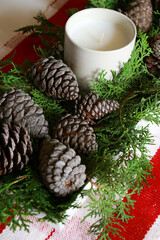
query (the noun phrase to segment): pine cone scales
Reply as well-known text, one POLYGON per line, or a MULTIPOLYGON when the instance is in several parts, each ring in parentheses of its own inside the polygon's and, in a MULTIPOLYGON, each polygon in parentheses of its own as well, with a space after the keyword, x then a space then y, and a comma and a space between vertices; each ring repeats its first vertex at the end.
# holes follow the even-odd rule
POLYGON ((150 55, 151 56, 146 57, 144 60, 148 69, 149 72, 154 73, 159 69, 160 71, 160 60, 156 59, 154 56, 150 55))
POLYGON ((34 103, 34 102, 28 94, 24 92, 20 89, 11 89, 7 92, 6 92, 1 96, 0 101, 0 120, 3 120, 9 122, 17 122, 21 123, 22 126, 26 128, 31 135, 31 136, 36 137, 47 137, 48 135, 48 123, 45 119, 45 118, 43 114, 43 109, 38 106, 39 105, 34 103))
POLYGON ((0 175, 4 175, 4 174, 12 172, 13 169, 21 170, 28 162, 30 157, 32 153, 32 145, 30 139, 30 137, 25 129, 18 124, 14 123, 11 125, 7 123, 2 123, 0 129, 0 175))
POLYGON ((155 38, 151 39, 150 43, 151 47, 153 50, 153 56, 159 60, 160 60, 160 34, 157 34, 155 38))
POLYGON ((144 58, 144 62, 145 62, 149 72, 154 73, 158 70, 160 70, 160 34, 157 34, 156 37, 152 38, 149 39, 150 47, 152 48, 153 52, 151 55, 144 58))
POLYGON ((154 10, 156 10, 160 11, 160 0, 154 0, 152 1, 154 8, 154 10))
POLYGON ((84 183, 84 182, 86 178, 85 169, 87 168, 83 165, 81 165, 81 160, 80 156, 76 155, 75 151, 71 148, 67 148, 64 144, 60 143, 57 139, 45 139, 42 144, 42 145, 39 158, 40 162, 39 168, 42 176, 43 181, 45 185, 45 186, 49 188, 50 192, 54 193, 57 197, 63 197, 76 191, 85 184, 84 183))
POLYGON ((34 82, 34 84, 40 91, 45 93, 49 96, 51 96, 55 98, 63 98, 69 100, 75 100, 78 96, 79 90, 77 80, 75 75, 67 65, 62 62, 62 60, 56 60, 54 57, 50 56, 49 58, 45 58, 34 65, 32 72, 32 78, 34 82))
POLYGON ((135 23, 136 27, 141 29, 142 32, 147 32, 150 28, 152 20, 153 7, 152 6, 151 0, 134 0, 128 4, 127 8, 124 13, 127 16, 135 23))
POLYGON ((78 97, 80 98, 76 101, 75 110, 75 114, 82 117, 84 119, 93 119, 97 120, 102 118, 103 117, 107 114, 119 108, 119 104, 117 101, 113 100, 99 99, 99 95, 97 94, 91 93, 89 94, 84 96, 84 98, 78 97))
POLYGON ((88 125, 88 121, 83 119, 82 118, 75 115, 72 115, 68 114, 62 118, 57 124, 53 132, 53 137, 57 139, 64 144, 69 147, 71 147, 79 153, 81 152, 85 154, 90 154, 88 153, 95 150, 99 147, 98 146, 96 142, 96 136, 94 132, 93 128, 88 125))

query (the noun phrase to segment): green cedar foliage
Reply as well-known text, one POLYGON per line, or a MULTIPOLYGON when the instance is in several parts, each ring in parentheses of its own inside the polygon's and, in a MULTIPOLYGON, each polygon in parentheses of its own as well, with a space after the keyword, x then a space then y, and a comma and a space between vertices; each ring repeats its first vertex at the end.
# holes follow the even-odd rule
POLYGON ((91 8, 89 7, 94 8, 103 8, 112 9, 116 10, 121 9, 123 10, 125 7, 131 0, 89 0, 88 3, 89 4, 86 4, 87 9, 88 7, 91 8))
MULTIPOLYGON (((33 140, 33 146, 34 152, 33 159, 28 167, 21 172, 13 173, 0 177, 0 222, 7 222, 8 216, 11 216, 10 226, 14 229, 18 226, 27 229, 28 220, 23 216, 32 215, 36 215, 40 212, 46 212, 43 220, 47 220, 55 222, 61 222, 65 221, 66 214, 65 213, 68 208, 77 206, 74 201, 79 193, 88 196, 90 199, 87 206, 88 212, 84 219, 88 217, 98 217, 98 220, 90 227, 90 232, 100 236, 100 239, 111 239, 110 233, 120 236, 121 227, 119 220, 127 222, 135 216, 130 216, 130 208, 134 206, 134 200, 131 199, 133 193, 139 193, 144 184, 147 184, 147 178, 152 176, 152 166, 149 161, 151 157, 147 149, 147 144, 153 144, 152 137, 149 132, 148 126, 144 127, 137 126, 137 124, 142 118, 159 125, 160 113, 160 108, 159 104, 160 96, 160 79, 157 73, 153 74, 149 73, 143 61, 144 57, 148 56, 151 52, 148 42, 148 36, 155 36, 160 27, 156 24, 157 18, 152 22, 152 28, 148 34, 143 34, 139 30, 135 48, 129 61, 124 66, 119 74, 113 73, 113 80, 109 81, 105 78, 106 74, 103 70, 99 76, 98 80, 93 79, 91 85, 92 91, 98 93, 101 98, 114 99, 120 103, 120 108, 97 122, 94 128, 97 137, 98 147, 98 151, 90 153, 89 156, 82 156, 82 162, 87 166, 87 177, 91 185, 90 190, 83 190, 59 201, 44 188, 41 181, 37 167, 40 144, 40 140, 33 140)), ((67 112, 71 112, 66 101, 50 98, 41 93, 34 87, 30 77, 30 69, 33 63, 26 61, 22 66, 18 66, 12 63, 13 69, 4 74, 3 67, 11 62, 12 58, 1 63, 0 68, 1 72, 0 81, 2 84, 0 87, 3 92, 13 87, 20 88, 31 95, 34 101, 43 107, 45 116, 49 123, 50 130, 60 117, 67 112)), ((63 45, 63 39, 64 29, 49 22, 41 12, 36 18, 39 23, 38 25, 30 26, 20 29, 24 33, 33 31, 33 35, 39 36, 42 40, 44 47, 40 47, 36 50, 40 57, 48 56, 51 52, 51 48, 57 46, 54 41, 63 45), (48 41, 48 37, 55 39, 51 43, 51 47, 48 41)), ((98 1, 90 0, 88 7, 105 7, 114 9, 127 2, 114 0, 105 1, 105 0, 98 1)), ((71 15, 75 12, 70 10, 71 15)), ((156 12, 155 17, 160 13, 156 12)))
POLYGON ((44 188, 38 173, 34 168, 29 165, 26 169, 20 172, 15 173, 15 172, 5 176, 1 176, 0 183, 0 223, 5 222, 7 225, 7 219, 11 217, 11 218, 8 224, 10 228, 14 230, 18 227, 23 228, 29 232, 29 227, 28 223, 31 222, 25 217, 30 215, 33 216, 38 214, 41 212, 45 212, 44 216, 37 218, 40 220, 48 220, 55 223, 61 222, 64 223, 66 218, 65 211, 70 207, 75 207, 75 204, 73 204, 77 196, 77 193, 70 198, 59 200, 58 200, 52 195, 48 192, 48 189, 44 188))
POLYGON ((115 9, 117 7, 118 1, 119 0, 112 1, 114 0, 90 0, 88 5, 87 6, 87 7, 91 7, 102 8, 115 9))
POLYGON ((153 20, 151 26, 151 27, 148 34, 150 38, 151 37, 154 37, 158 34, 160 33, 160 13, 157 9, 157 11, 154 11, 153 14, 153 20))

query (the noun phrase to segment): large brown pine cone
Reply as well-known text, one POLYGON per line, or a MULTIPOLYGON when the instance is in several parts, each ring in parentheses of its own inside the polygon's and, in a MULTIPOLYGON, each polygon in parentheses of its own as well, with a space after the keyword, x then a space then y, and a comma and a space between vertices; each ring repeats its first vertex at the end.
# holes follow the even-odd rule
POLYGON ((84 184, 84 182, 86 178, 85 169, 86 169, 85 165, 81 165, 81 160, 80 156, 76 155, 75 151, 71 148, 68 148, 63 144, 56 139, 45 139, 43 142, 41 147, 39 159, 40 163, 39 167, 43 181, 46 187, 49 188, 50 192, 54 193, 57 197, 64 197, 67 195, 79 190, 84 184))
POLYGON ((0 127, 0 175, 1 175, 12 172, 12 170, 16 169, 17 170, 21 170, 28 162, 32 153, 32 145, 30 140, 30 136, 29 136, 27 131, 17 123, 14 123, 11 125, 7 123, 2 123, 0 127))
POLYGON ((149 43, 151 48, 152 48, 153 52, 154 53, 150 54, 151 55, 144 58, 144 62, 145 62, 148 69, 151 73, 155 73, 158 70, 160 70, 160 34, 157 34, 156 37, 152 38, 149 39, 149 43))
POLYGON ((40 91, 45 93, 49 96, 51 96, 55 98, 61 98, 69 100, 74 100, 78 97, 79 89, 77 80, 75 75, 72 71, 66 64, 61 61, 63 60, 57 60, 52 56, 49 57, 44 59, 37 62, 34 66, 32 70, 32 78, 34 82, 34 84, 40 91))
MULTIPOLYGON (((84 119, 91 119, 96 120, 100 119, 106 115, 106 114, 110 113, 115 110, 119 108, 119 104, 118 102, 114 100, 100 99, 98 94, 93 93, 89 93, 91 94, 85 95, 82 99, 80 95, 78 100, 76 100, 75 109, 75 114, 82 117, 84 119)), ((93 122, 91 121, 90 121, 91 123, 93 122)))
POLYGON ((22 126, 26 128, 30 135, 34 137, 48 137, 48 123, 45 119, 45 118, 43 114, 43 109, 38 106, 39 105, 34 103, 34 102, 28 94, 24 92, 20 89, 10 89, 10 90, 4 93, 0 98, 0 120, 3 120, 9 122, 19 122, 22 126))
POLYGON ((150 28, 152 21, 153 8, 152 5, 151 0, 133 0, 133 1, 129 3, 125 11, 124 10, 124 14, 130 18, 135 24, 137 28, 140 28, 142 32, 147 32, 150 28))
POLYGON ((92 151, 97 150, 98 146, 96 142, 96 136, 92 127, 88 125, 88 121, 83 119, 82 118, 75 115, 68 114, 65 116, 58 122, 53 131, 53 137, 57 139, 61 142, 67 146, 72 148, 79 153, 89 154, 92 151))

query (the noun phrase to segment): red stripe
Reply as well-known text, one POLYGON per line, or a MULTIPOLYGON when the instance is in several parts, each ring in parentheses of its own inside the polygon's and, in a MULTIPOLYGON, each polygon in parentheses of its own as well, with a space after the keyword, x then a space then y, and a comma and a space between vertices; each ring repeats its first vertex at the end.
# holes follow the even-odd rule
MULTIPOLYGON (((148 180, 149 185, 146 185, 144 189, 143 188, 140 194, 141 195, 134 194, 131 198, 137 201, 134 205, 134 209, 130 209, 130 216, 136 216, 127 223, 124 223, 120 222, 125 229, 121 231, 120 235, 124 237, 125 240, 142 240, 153 224, 160 213, 160 149, 159 149, 156 154, 151 160, 154 165, 153 171, 154 179, 153 178, 148 180)), ((116 236, 117 237, 115 237, 111 235, 109 236, 114 240, 120 240, 120 238, 116 236)))
POLYGON ((49 240, 49 239, 53 234, 55 231, 55 230, 54 228, 45 240, 49 240))

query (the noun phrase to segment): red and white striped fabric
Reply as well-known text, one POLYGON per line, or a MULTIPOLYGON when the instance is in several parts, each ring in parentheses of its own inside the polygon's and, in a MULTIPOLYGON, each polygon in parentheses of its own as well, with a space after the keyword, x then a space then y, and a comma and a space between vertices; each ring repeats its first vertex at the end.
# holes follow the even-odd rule
MULTIPOLYGON (((136 216, 127 223, 122 223, 125 229, 120 231, 125 240, 160 240, 160 148, 159 150, 160 142, 160 128, 154 124, 150 124, 150 129, 155 141, 155 145, 149 145, 150 155, 154 156, 151 160, 154 164, 153 172, 155 179, 148 179, 149 186, 147 186, 141 191, 140 195, 135 194, 132 198, 136 200, 134 207, 135 208, 130 210, 130 215, 136 216)), ((65 226, 60 225, 54 225, 48 222, 38 222, 36 217, 27 217, 34 222, 30 226, 30 231, 29 233, 23 230, 19 231, 18 228, 15 233, 11 232, 9 228, 1 224, 0 229, 0 240, 20 240, 24 239, 29 240, 53 240, 96 240, 97 237, 87 234, 89 227, 95 220, 90 218, 82 223, 81 222, 87 211, 84 207, 87 203, 87 199, 82 204, 82 208, 69 212, 71 216, 65 226)), ((7 58, 16 50, 13 61, 17 64, 22 63, 24 59, 37 60, 37 57, 33 49, 33 45, 38 46, 40 41, 36 38, 30 38, 19 33, 16 34, 4 44, 0 43, 0 60, 7 58)), ((68 17, 65 11, 72 8, 77 8, 82 9, 86 0, 77 1, 75 0, 54 0, 46 10, 45 15, 54 23, 64 26, 68 17)), ((114 240, 120 240, 119 237, 110 236, 114 240)), ((146 121, 141 121, 140 125, 146 125, 146 121)))

